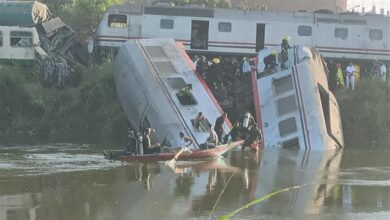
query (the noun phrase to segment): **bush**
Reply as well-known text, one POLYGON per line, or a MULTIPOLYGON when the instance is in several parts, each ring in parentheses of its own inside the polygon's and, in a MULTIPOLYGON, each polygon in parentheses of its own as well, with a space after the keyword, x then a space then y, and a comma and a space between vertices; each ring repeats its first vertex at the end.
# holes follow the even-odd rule
POLYGON ((390 140, 390 86, 389 82, 384 82, 378 79, 371 80, 362 80, 354 92, 348 91, 338 91, 336 94, 340 108, 342 119, 345 140, 347 147, 387 147, 390 140))

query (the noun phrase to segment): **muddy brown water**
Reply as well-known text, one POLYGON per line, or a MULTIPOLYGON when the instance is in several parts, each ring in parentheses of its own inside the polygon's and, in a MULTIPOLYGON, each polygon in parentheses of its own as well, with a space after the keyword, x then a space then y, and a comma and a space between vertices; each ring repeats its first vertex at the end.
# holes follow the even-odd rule
POLYGON ((278 190, 294 186, 301 187, 283 192, 240 212, 230 219, 390 219, 390 153, 388 149, 329 151, 322 152, 277 150, 264 150, 259 153, 232 151, 223 159, 209 161, 177 162, 174 167, 169 167, 162 163, 135 163, 129 164, 104 160, 100 149, 84 146, 57 144, 58 145, 0 147, 0 220, 74 220, 169 219, 216 219, 243 206, 253 200, 278 190))

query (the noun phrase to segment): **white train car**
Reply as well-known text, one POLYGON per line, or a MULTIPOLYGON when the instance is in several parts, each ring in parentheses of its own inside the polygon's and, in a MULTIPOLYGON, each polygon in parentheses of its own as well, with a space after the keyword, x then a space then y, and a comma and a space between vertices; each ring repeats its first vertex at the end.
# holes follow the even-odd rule
MULTIPOLYGON (((182 45, 177 43, 172 39, 143 39, 127 41, 121 48, 115 60, 115 69, 114 74, 118 97, 129 122, 137 132, 142 132, 143 128, 151 127, 155 128, 157 132, 152 138, 166 146, 178 147, 181 142, 178 133, 182 131, 194 140, 196 146, 204 143, 209 135, 207 127, 210 122, 213 123, 217 117, 221 115, 223 111, 209 89, 204 81, 198 75, 194 74, 192 64, 184 50, 182 45), (204 117, 208 120, 204 120, 199 129, 194 127, 193 120, 199 112, 203 112, 204 117), (187 84, 192 84, 192 89, 191 96, 183 97, 178 94, 187 84)), ((225 130, 228 130, 231 125, 227 119, 224 124, 225 130)))
POLYGON ((187 51, 191 53, 219 53, 254 54, 261 49, 280 45, 282 38, 287 35, 291 37, 291 43, 316 47, 324 57, 329 57, 343 59, 369 60, 376 59, 390 61, 390 17, 380 15, 344 14, 332 14, 300 12, 243 11, 245 10, 219 9, 188 7, 141 6, 125 4, 111 6, 101 20, 95 36, 95 49, 99 51, 116 51, 122 43, 129 39, 138 38, 173 38, 184 43, 187 51))
POLYGON ((35 27, 29 27, 7 26, 0 26, 0 60, 35 60, 35 54, 33 46, 35 45, 39 45, 39 36, 37 32, 35 27))
MULTIPOLYGON (((340 113, 338 104, 336 98, 329 89, 328 85, 325 65, 319 52, 314 47, 296 46, 289 50, 289 61, 288 68, 284 70, 278 69, 276 73, 265 75, 260 73, 260 78, 253 83, 254 91, 254 99, 258 126, 263 129, 264 139, 264 147, 287 148, 301 149, 317 151, 327 149, 340 149, 344 147, 344 140, 340 113)), ((267 50, 263 50, 259 55, 258 59, 263 61, 263 57, 267 55, 267 50)), ((259 64, 259 73, 263 68, 264 64, 259 64)))

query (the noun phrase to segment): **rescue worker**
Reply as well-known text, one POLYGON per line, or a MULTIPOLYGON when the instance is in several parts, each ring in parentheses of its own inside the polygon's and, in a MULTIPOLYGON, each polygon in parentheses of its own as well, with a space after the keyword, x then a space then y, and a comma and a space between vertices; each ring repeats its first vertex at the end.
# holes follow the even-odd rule
POLYGON ((264 57, 263 61, 265 66, 264 68, 264 72, 267 73, 271 73, 276 72, 276 65, 277 67, 276 58, 276 54, 277 54, 276 50, 272 50, 270 54, 268 56, 264 57))
POLYGON ((246 147, 250 147, 252 150, 256 150, 256 152, 259 148, 263 137, 261 130, 258 127, 256 123, 254 123, 250 125, 247 138, 246 138, 244 143, 242 147, 242 150, 246 148, 246 147))
POLYGON ((189 104, 195 104, 193 103, 192 102, 192 84, 188 84, 180 90, 177 95, 179 99, 180 99, 182 103, 189 104))
POLYGON ((44 57, 43 63, 44 81, 44 87, 51 87, 51 84, 53 80, 53 75, 55 70, 55 66, 54 59, 51 55, 44 57))
POLYGON ((352 62, 347 66, 345 73, 346 71, 346 89, 350 89, 349 88, 351 85, 351 89, 354 90, 355 86, 355 78, 354 73, 355 75, 356 70, 352 62))
POLYGON ((342 89, 346 88, 345 87, 344 80, 344 74, 342 70, 341 65, 340 63, 336 63, 337 75, 337 88, 342 89))
POLYGON ((290 38, 291 37, 287 36, 282 39, 281 48, 281 59, 282 57, 281 67, 282 69, 286 69, 287 68, 286 63, 288 59, 288 49, 290 49, 291 48, 289 44, 290 38))

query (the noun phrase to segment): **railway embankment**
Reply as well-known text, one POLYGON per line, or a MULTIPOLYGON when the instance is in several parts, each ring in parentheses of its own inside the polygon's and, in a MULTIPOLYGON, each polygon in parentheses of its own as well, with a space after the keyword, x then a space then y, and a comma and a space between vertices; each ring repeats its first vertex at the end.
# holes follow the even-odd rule
POLYGON ((0 68, 0 143, 56 143, 60 142, 73 143, 83 143, 124 144, 126 140, 126 130, 127 124, 126 119, 117 100, 114 82, 111 69, 112 64, 104 64, 88 69, 83 67, 71 74, 64 89, 57 90, 55 84, 46 89, 41 82, 41 76, 34 74, 31 68, 27 69, 19 66, 8 66, 0 68))
MULTIPOLYGON (((127 125, 126 118, 122 111, 116 95, 115 86, 112 74, 112 64, 107 63, 89 68, 82 68, 76 71, 68 78, 67 85, 63 90, 57 90, 54 84, 51 88, 42 87, 41 76, 35 74, 29 69, 18 66, 8 66, 0 68, 0 143, 56 143, 60 142, 75 143, 85 143, 92 144, 97 143, 122 145, 126 143, 126 129, 127 125)), ((337 90, 336 95, 340 107, 342 118, 345 141, 347 147, 361 147, 368 148, 388 146, 390 142, 390 82, 385 82, 378 80, 365 79, 360 82, 355 91, 337 90)))

